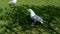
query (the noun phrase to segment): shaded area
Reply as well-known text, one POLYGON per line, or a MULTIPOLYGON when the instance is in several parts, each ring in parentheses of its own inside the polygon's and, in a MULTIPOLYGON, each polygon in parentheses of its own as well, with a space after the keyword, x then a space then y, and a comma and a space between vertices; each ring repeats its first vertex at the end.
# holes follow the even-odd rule
MULTIPOLYGON (((3 34, 8 33, 9 34, 14 34, 12 33, 17 34, 46 34, 44 33, 49 34, 59 34, 60 32, 60 8, 57 7, 53 5, 54 6, 41 6, 43 7, 37 6, 33 6, 26 5, 22 5, 18 6, 10 8, 11 7, 3 9, 2 10, 3 10, 2 13, 3 15, 0 16, 0 20, 6 21, 2 23, 4 24, 5 22, 9 22, 7 24, 3 25, 1 25, 0 30, 1 30, 0 33, 3 34), (28 9, 29 8, 33 9, 36 14, 40 16, 45 20, 43 21, 47 21, 43 24, 45 25, 41 25, 40 23, 37 23, 35 27, 32 27, 31 24, 32 21, 30 17, 29 12, 25 9, 28 9), (4 12, 4 13, 3 14, 3 12, 4 12), (5 33, 3 33, 3 32, 4 32, 5 33)), ((1 11, 1 10, 0 10, 0 11, 1 11)))

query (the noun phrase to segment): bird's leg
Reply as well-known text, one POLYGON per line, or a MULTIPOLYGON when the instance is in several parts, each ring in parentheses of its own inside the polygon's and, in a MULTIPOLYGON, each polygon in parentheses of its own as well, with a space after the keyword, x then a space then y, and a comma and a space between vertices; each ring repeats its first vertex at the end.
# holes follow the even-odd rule
POLYGON ((13 4, 13 7, 15 7, 15 4, 13 4))
POLYGON ((32 23, 32 26, 35 26, 36 21, 35 19, 32 23))
POLYGON ((33 21, 36 23, 36 20, 33 21))

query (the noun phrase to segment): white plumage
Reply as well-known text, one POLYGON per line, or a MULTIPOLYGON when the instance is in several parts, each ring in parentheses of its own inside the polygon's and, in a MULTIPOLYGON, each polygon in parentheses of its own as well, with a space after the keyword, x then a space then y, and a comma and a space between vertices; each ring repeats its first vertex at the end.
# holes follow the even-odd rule
POLYGON ((17 1, 18 0, 10 0, 8 4, 11 5, 15 5, 17 1))
MULTIPOLYGON (((43 23, 43 19, 37 15, 36 15, 32 9, 27 9, 30 13, 30 17, 35 21, 33 22, 38 22, 37 21, 41 23, 42 25, 43 23)), ((34 24, 36 23, 32 23, 34 24)), ((31 25, 33 26, 35 25, 31 25)))

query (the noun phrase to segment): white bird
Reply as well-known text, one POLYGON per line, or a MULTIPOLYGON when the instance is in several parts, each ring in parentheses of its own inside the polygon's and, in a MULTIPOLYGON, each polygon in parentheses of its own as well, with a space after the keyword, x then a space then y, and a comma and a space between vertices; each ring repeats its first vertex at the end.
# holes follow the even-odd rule
POLYGON ((8 4, 11 5, 15 5, 17 1, 18 0, 10 0, 8 4))
POLYGON ((43 19, 37 15, 36 15, 32 9, 26 9, 30 12, 30 16, 32 20, 34 20, 34 22, 32 24, 33 27, 35 24, 35 22, 41 22, 39 23, 43 24, 43 19))

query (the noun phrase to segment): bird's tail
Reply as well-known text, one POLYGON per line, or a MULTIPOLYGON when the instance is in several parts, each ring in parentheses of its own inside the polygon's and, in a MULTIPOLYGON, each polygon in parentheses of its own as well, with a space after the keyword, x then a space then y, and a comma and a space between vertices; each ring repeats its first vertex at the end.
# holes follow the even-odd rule
POLYGON ((42 20, 44 21, 41 21, 41 24, 43 24, 47 21, 42 20))

